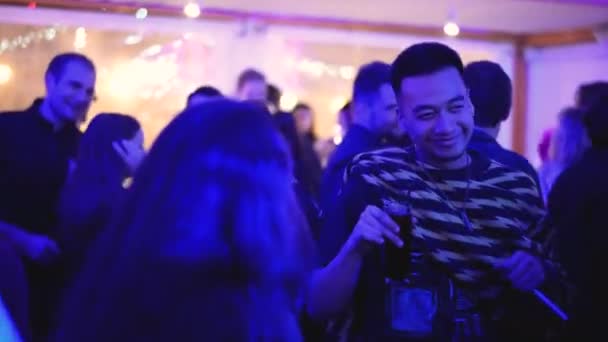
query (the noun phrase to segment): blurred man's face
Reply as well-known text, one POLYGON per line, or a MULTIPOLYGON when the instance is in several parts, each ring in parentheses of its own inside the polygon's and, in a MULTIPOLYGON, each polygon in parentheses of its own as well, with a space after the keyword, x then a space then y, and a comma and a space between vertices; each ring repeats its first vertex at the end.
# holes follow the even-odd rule
POLYGON ((45 78, 47 91, 46 98, 49 102, 50 108, 55 116, 63 121, 78 122, 86 121, 86 116, 95 95, 95 88, 96 76, 94 71, 83 63, 77 61, 73 61, 66 64, 62 74, 55 76, 49 75, 45 78))
POLYGON ((300 108, 294 111, 294 115, 296 123, 296 128, 300 134, 306 134, 311 132, 313 127, 313 114, 311 110, 307 108, 300 108))
POLYGON ((239 98, 242 100, 261 102, 266 103, 267 99, 267 83, 263 80, 250 80, 245 82, 239 90, 239 98))
POLYGON ((375 131, 383 135, 394 135, 398 136, 399 129, 398 120, 398 108, 395 94, 391 86, 387 83, 382 85, 379 89, 375 98, 371 105, 372 114, 371 117, 373 121, 372 126, 375 131))

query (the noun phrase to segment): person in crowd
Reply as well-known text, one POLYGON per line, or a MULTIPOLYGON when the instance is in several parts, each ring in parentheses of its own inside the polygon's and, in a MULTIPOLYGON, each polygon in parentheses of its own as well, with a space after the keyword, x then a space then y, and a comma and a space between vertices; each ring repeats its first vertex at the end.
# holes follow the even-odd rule
POLYGON ((10 313, 3 303, 2 297, 0 294, 0 340, 4 342, 21 342, 22 340, 20 335, 10 314, 10 313))
POLYGON ((553 128, 548 129, 544 130, 539 143, 537 146, 537 151, 541 166, 549 161, 549 151, 554 130, 553 128))
POLYGON ((202 86, 198 88, 188 96, 187 101, 187 105, 188 107, 196 105, 203 103, 223 97, 222 93, 214 87, 206 85, 207 86, 202 86))
POLYGON ((310 175, 306 173, 305 161, 303 159, 303 147, 297 131, 295 118, 293 113, 287 112, 280 110, 280 106, 281 90, 275 85, 269 84, 267 95, 267 107, 271 114, 277 128, 287 143, 287 144, 294 167, 294 188, 301 209, 305 215, 313 237, 317 239, 320 226, 320 210, 317 202, 312 193, 314 187, 310 179, 310 175))
POLYGON ((576 108, 565 108, 559 115, 558 120, 558 125, 552 135, 549 151, 549 160, 540 167, 539 172, 540 183, 545 202, 546 202, 554 182, 564 170, 580 159, 590 144, 583 122, 583 118, 584 110, 576 108))
POLYGON ((504 148, 496 141, 499 134, 502 123, 508 119, 511 108, 512 90, 511 80, 499 64, 489 61, 479 61, 468 64, 465 68, 463 76, 466 85, 469 90, 469 95, 475 111, 474 116, 475 127, 468 147, 491 158, 514 169, 522 171, 529 175, 538 186, 539 181, 537 172, 525 157, 504 148))
POLYGON ((342 141, 352 123, 351 106, 351 101, 342 106, 337 114, 337 126, 334 127, 334 131, 332 136, 318 141, 316 145, 316 149, 323 169, 327 168, 331 156, 334 152, 336 148, 342 141))
POLYGON ((161 132, 135 176, 124 205, 116 218, 101 235, 68 302, 53 340, 63 342, 94 341, 301 341, 301 333, 297 323, 297 314, 302 304, 302 293, 313 265, 313 243, 293 190, 292 166, 286 146, 267 111, 255 104, 225 100, 218 100, 187 109, 179 115, 161 132))
POLYGON ((237 80, 237 99, 244 101, 251 101, 266 104, 267 102, 267 96, 268 86, 266 76, 261 72, 255 69, 245 69, 239 76, 237 80))
POLYGON ((0 234, 14 245, 22 256, 28 261, 26 267, 29 279, 32 322, 34 338, 43 338, 48 329, 50 313, 54 310, 48 306, 48 295, 46 291, 46 282, 51 275, 47 266, 60 252, 52 232, 56 224, 56 214, 57 201, 68 172, 70 161, 75 156, 81 133, 78 128, 78 124, 84 121, 90 106, 95 97, 96 72, 93 62, 85 56, 77 53, 66 53, 55 56, 48 65, 44 78, 46 89, 46 97, 37 100, 26 110, 0 114, 0 190, 0 234))
POLYGON ((305 177, 303 181, 310 192, 316 197, 318 196, 320 185, 321 187, 322 166, 315 146, 317 139, 313 131, 313 115, 312 108, 308 105, 304 103, 298 103, 294 108, 292 114, 295 120, 296 130, 301 150, 301 165, 303 168, 302 173, 305 177))
POLYGON ((605 198, 608 193, 608 180, 606 176, 608 169, 608 96, 604 96, 594 104, 587 107, 587 111, 584 117, 584 123, 592 146, 585 152, 580 160, 562 172, 554 184, 548 202, 548 219, 556 227, 558 239, 558 249, 563 266, 577 294, 573 299, 573 304, 569 311, 570 316, 565 341, 594 340, 606 334, 603 325, 603 316, 598 314, 605 308, 606 298, 605 291, 606 281, 595 265, 604 257, 604 244, 608 236, 606 232, 605 215, 608 211, 608 203, 605 198))
POLYGON ((390 84, 390 65, 382 62, 372 62, 361 67, 354 81, 352 103, 351 108, 352 122, 344 138, 330 157, 322 179, 321 207, 323 211, 330 210, 330 206, 334 203, 342 184, 342 178, 346 167, 356 154, 366 152, 381 147, 386 143, 385 138, 399 131, 397 120, 397 104, 395 94, 390 84))
POLYGON ((272 84, 268 84, 267 87, 267 107, 271 114, 274 114, 282 112, 281 110, 280 101, 282 96, 282 92, 281 91, 276 85, 272 84))
POLYGON ((314 273, 307 297, 307 309, 314 318, 329 318, 351 307, 354 315, 349 337, 353 340, 409 341, 413 338, 441 341, 494 341, 537 340, 545 333, 536 316, 535 304, 542 305, 532 293, 536 290, 561 284, 559 265, 554 262, 550 226, 536 225, 544 213, 534 181, 524 172, 512 169, 467 149, 474 127, 473 109, 463 77, 463 65, 458 53, 441 43, 425 42, 406 48, 392 64, 391 81, 399 108, 399 120, 413 142, 413 146, 388 148, 361 154, 346 168, 345 184, 334 208, 327 215, 321 234, 320 244, 325 266, 314 273))
POLYGON ((576 92, 575 103, 576 107, 584 109, 587 109, 591 106, 596 102, 608 96, 608 82, 604 81, 597 81, 580 85, 576 92))
POLYGON ((22 260, 13 245, 10 244, 8 240, 0 237, 0 297, 3 301, 6 319, 10 319, 10 323, 5 321, 6 327, 0 322, 0 341, 5 341, 3 338, 3 333, 21 337, 26 341, 30 341, 30 329, 28 303, 28 293, 27 278, 22 260), (15 329, 11 333, 10 329, 15 329), (8 324, 12 325, 9 328, 8 324))
POLYGON ((94 117, 83 134, 75 161, 75 167, 61 193, 58 208, 58 240, 62 253, 60 260, 63 274, 58 285, 59 290, 69 287, 73 279, 80 270, 82 263, 95 239, 108 223, 114 211, 121 203, 126 191, 123 185, 134 173, 145 156, 143 131, 138 121, 131 116, 115 113, 102 113, 94 117))
POLYGON ((341 134, 342 132, 342 137, 346 135, 353 121, 352 114, 352 100, 343 105, 338 114, 338 125, 340 126, 341 134))
POLYGON ((313 127, 314 117, 312 109, 308 104, 301 102, 295 106, 293 110, 293 114, 295 119, 297 130, 299 135, 303 137, 307 137, 313 145, 317 139, 314 132, 313 127))

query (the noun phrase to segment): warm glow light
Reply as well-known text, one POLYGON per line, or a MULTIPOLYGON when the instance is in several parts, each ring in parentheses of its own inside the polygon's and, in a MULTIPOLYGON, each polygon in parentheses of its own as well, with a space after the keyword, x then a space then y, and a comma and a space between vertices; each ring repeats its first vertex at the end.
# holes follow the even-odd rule
POLYGON ((333 98, 330 103, 329 109, 331 113, 337 113, 347 102, 347 101, 344 97, 340 96, 337 96, 333 98))
POLYGON ((78 50, 85 48, 87 44, 87 36, 86 29, 83 27, 78 27, 75 32, 74 47, 77 51, 78 50))
POLYGON ((339 145, 342 141, 343 140, 342 136, 338 135, 336 136, 334 136, 332 140, 335 145, 339 145))
POLYGON ((183 11, 186 16, 190 18, 196 18, 200 16, 201 12, 200 6, 197 3, 193 2, 188 2, 184 7, 183 11))
POLYGON ((162 97, 175 85, 172 81, 177 77, 178 71, 178 67, 175 56, 163 56, 153 60, 136 59, 116 65, 111 71, 107 78, 109 80, 106 91, 112 98, 122 101, 131 101, 137 97, 147 98, 154 97, 162 97))
POLYGON ((125 38, 124 43, 126 45, 133 45, 137 44, 141 42, 143 38, 141 35, 136 34, 134 35, 130 35, 125 38))
POLYGON ((12 78, 13 72, 12 68, 8 65, 4 64, 0 64, 0 85, 2 85, 8 83, 11 79, 12 78))
POLYGON ((458 25, 454 22, 452 22, 450 21, 445 24, 443 28, 445 34, 451 37, 455 37, 456 36, 460 33, 460 29, 458 25))
POLYGON ((348 80, 354 80, 354 79, 356 75, 356 69, 352 66, 341 66, 339 69, 339 73, 342 78, 348 80))
POLYGON ((136 19, 142 20, 145 19, 148 15, 148 10, 145 8, 140 8, 136 11, 135 15, 136 19))
POLYGON ((287 112, 292 111, 298 102, 298 99, 296 95, 292 93, 286 92, 287 93, 283 93, 280 99, 280 109, 287 112))

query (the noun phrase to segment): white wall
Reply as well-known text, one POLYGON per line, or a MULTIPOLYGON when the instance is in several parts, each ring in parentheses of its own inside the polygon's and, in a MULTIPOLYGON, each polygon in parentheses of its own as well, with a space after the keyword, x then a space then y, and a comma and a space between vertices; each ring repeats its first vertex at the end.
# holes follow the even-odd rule
POLYGON ((563 108, 574 104, 576 89, 582 83, 600 80, 608 80, 608 46, 597 43, 554 48, 536 49, 530 49, 527 53, 526 57, 529 64, 529 89, 527 127, 526 137, 527 141, 527 149, 526 154, 529 160, 536 165, 540 162, 536 150, 543 131, 548 128, 555 126, 558 113, 563 108))

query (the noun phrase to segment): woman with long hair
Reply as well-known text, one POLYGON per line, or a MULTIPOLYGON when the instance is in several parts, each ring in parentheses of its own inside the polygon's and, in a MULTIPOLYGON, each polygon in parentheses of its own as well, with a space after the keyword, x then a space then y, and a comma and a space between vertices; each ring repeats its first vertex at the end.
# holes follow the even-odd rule
POLYGON ((56 341, 299 341, 300 335, 296 315, 298 300, 312 266, 312 240, 293 193, 291 162, 285 145, 275 128, 269 114, 258 106, 227 100, 218 100, 189 108, 175 118, 161 133, 137 173, 121 213, 99 240, 94 252, 67 305, 56 337, 56 341))
POLYGON ((63 255, 64 265, 68 274, 76 271, 91 243, 108 222, 115 208, 124 194, 123 182, 131 176, 144 156, 142 130, 137 120, 130 116, 116 113, 102 113, 93 118, 82 137, 73 170, 68 177, 60 198, 58 210, 59 222, 58 230, 59 240, 63 255))
POLYGON ((559 122, 557 128, 553 131, 549 148, 549 157, 539 170, 539 175, 541 186, 541 191, 546 202, 554 182, 564 170, 579 160, 590 145, 590 142, 583 123, 584 112, 580 109, 574 108, 565 108, 559 115, 559 122))

